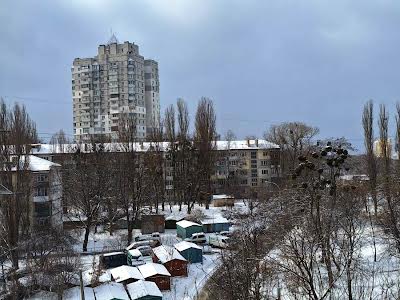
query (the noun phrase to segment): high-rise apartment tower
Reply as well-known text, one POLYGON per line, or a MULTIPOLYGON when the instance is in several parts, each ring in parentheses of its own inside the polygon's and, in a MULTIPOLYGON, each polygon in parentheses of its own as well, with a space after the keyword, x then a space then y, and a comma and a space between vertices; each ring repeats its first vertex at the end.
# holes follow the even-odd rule
POLYGON ((108 135, 115 141, 118 137, 118 130, 121 118, 126 117, 134 121, 136 125, 136 137, 143 140, 155 128, 159 127, 160 109, 158 63, 153 60, 146 60, 139 53, 139 47, 133 43, 125 42, 120 45, 114 35, 107 44, 98 46, 98 54, 92 58, 76 58, 73 62, 72 73, 73 119, 74 136, 76 141, 84 141, 95 135, 108 135))

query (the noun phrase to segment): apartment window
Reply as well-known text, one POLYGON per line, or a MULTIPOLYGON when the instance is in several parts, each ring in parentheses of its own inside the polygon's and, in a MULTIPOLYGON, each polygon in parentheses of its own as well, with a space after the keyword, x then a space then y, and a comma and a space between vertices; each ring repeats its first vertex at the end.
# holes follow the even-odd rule
POLYGON ((262 166, 267 166, 268 165, 268 161, 266 160, 262 160, 261 163, 262 166))
MULTIPOLYGON (((45 174, 39 174, 37 177, 37 182, 43 182, 47 181, 48 176, 45 174)), ((45 158, 43 159, 47 159, 49 158, 45 158)))
POLYGON ((256 151, 252 151, 251 153, 251 157, 252 159, 256 159, 257 157, 257 152, 256 151))
POLYGON ((46 217, 51 216, 51 208, 50 203, 46 202, 42 203, 35 203, 34 206, 35 216, 38 217, 46 217))
POLYGON ((263 175, 267 175, 268 174, 268 170, 267 169, 263 169, 262 172, 263 175))
POLYGON ((48 196, 48 192, 47 187, 44 187, 40 186, 42 187, 37 187, 35 190, 35 196, 48 196))

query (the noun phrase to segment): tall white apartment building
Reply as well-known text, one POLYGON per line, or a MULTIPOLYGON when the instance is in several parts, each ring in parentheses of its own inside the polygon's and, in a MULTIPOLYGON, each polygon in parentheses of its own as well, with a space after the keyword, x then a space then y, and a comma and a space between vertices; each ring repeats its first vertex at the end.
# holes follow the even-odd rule
POLYGON ((136 137, 143 140, 154 128, 159 126, 160 110, 158 64, 155 60, 146 60, 139 53, 139 46, 127 41, 120 45, 114 35, 106 45, 100 45, 96 56, 92 58, 76 58, 73 62, 72 73, 73 119, 74 136, 76 141, 84 141, 95 135, 108 135, 115 141, 118 137, 118 131, 121 116, 125 115, 135 120, 136 128, 136 137))

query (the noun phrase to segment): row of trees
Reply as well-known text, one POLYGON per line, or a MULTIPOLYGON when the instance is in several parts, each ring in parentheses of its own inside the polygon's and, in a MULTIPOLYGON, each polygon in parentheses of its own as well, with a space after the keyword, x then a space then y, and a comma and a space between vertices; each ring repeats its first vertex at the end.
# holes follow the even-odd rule
MULTIPOLYGON (((63 178, 64 202, 70 215, 78 217, 84 225, 85 230, 83 246, 83 251, 87 251, 88 238, 93 227, 95 231, 98 224, 108 224, 111 235, 115 221, 124 217, 127 221, 127 229, 128 243, 132 242, 132 233, 136 221, 145 208, 153 209, 157 214, 160 207, 164 211, 166 202, 171 205, 178 204, 181 210, 184 204, 190 214, 195 202, 202 203, 208 208, 212 194, 212 186, 211 177, 214 172, 214 154, 216 131, 216 117, 212 101, 203 97, 199 102, 196 113, 193 133, 190 132, 190 120, 186 103, 180 98, 175 106, 171 105, 166 110, 163 126, 158 129, 154 129, 149 137, 150 145, 149 149, 143 149, 143 145, 136 138, 136 123, 134 118, 128 115, 121 118, 119 129, 119 143, 113 145, 119 149, 111 154, 107 139, 92 139, 91 143, 73 145, 73 153, 69 156, 64 156, 63 167, 63 178), (164 150, 168 151, 165 159, 164 150)), ((55 147, 60 147, 57 142, 65 142, 61 134, 54 137, 55 147)))
MULTIPOLYGON (((281 145, 285 161, 281 162, 284 175, 281 190, 268 199, 259 196, 257 210, 247 215, 240 214, 236 217, 241 220, 240 227, 233 239, 231 250, 222 254, 222 265, 209 282, 207 286, 208 299, 304 299, 398 299, 400 294, 398 263, 400 259, 399 236, 400 224, 399 161, 392 159, 389 119, 389 111, 382 104, 376 117, 373 104, 371 100, 365 105, 362 118, 366 154, 357 157, 349 155, 350 145, 342 139, 316 143, 312 140, 318 129, 299 123, 286 123, 272 127, 266 134, 267 138, 281 145), (358 180, 340 176, 347 174, 361 174, 368 174, 368 180, 358 180), (376 127, 378 134, 373 133, 376 127)), ((400 147, 400 105, 396 106, 395 116, 396 152, 400 147)))

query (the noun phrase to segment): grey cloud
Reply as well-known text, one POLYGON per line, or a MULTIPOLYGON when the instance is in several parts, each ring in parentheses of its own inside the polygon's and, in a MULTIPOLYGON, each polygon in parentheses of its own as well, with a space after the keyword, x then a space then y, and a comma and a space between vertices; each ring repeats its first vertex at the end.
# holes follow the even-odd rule
POLYGON ((361 133, 360 116, 363 103, 370 98, 386 103, 392 107, 399 98, 398 79, 400 38, 398 34, 400 2, 394 1, 274 1, 91 1, 3 1, 0 7, 0 34, 2 38, 0 45, 0 95, 16 96, 39 99, 25 101, 41 132, 53 132, 60 128, 72 131, 72 103, 70 89, 70 68, 73 58, 95 55, 98 44, 106 42, 111 27, 121 41, 129 40, 138 44, 144 56, 158 59, 160 67, 162 109, 180 97, 186 98, 193 113, 198 99, 204 95, 214 99, 217 107, 219 132, 232 128, 240 137, 250 134, 261 136, 266 127, 273 123, 290 120, 301 120, 320 127, 322 136, 347 136, 360 146, 361 133))

